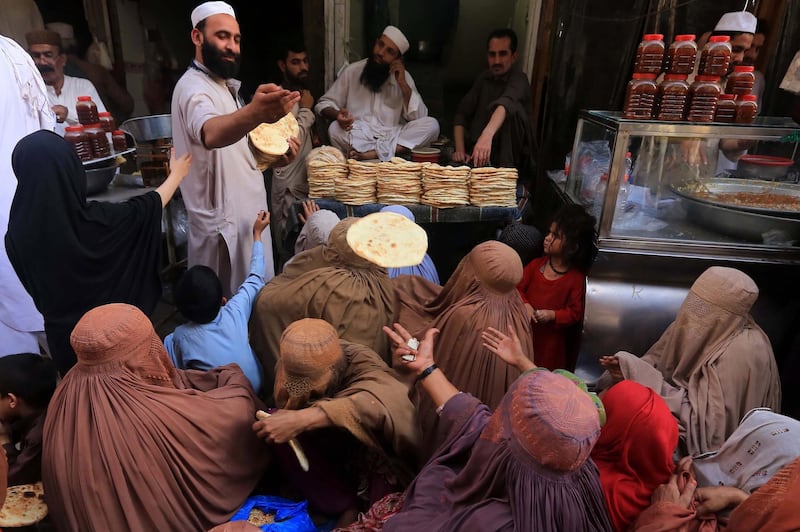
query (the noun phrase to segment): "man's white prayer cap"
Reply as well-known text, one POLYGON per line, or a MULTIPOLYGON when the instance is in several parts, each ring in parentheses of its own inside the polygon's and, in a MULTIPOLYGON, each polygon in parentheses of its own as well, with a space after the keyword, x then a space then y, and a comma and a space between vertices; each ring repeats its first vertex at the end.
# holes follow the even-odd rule
POLYGON ((714 32, 719 32, 756 33, 757 19, 752 13, 743 11, 725 13, 720 19, 714 29, 714 32))
POLYGON ((196 27, 198 23, 212 15, 221 14, 227 14, 235 18, 235 14, 232 6, 225 2, 221 1, 210 1, 199 5, 192 11, 191 16, 192 28, 196 27))
POLYGON ((383 30, 383 34, 393 41, 398 48, 401 54, 405 54, 408 50, 410 46, 409 42, 401 30, 394 26, 390 25, 383 30))

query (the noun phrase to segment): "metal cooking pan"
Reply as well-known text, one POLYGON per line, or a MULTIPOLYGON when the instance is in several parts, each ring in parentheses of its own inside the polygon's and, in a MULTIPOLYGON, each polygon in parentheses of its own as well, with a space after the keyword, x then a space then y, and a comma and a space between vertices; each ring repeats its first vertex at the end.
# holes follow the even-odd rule
MULTIPOLYGON (((800 218, 792 218, 779 215, 784 211, 771 211, 764 209, 756 212, 735 206, 721 204, 695 197, 682 186, 673 186, 672 190, 680 197, 686 207, 687 217, 699 226, 738 238, 755 242, 764 242, 764 234, 774 231, 779 231, 783 233, 787 240, 800 241, 800 218)), ((708 181, 707 185, 712 191, 714 185, 720 181, 737 181, 735 180, 716 179, 708 181)), ((761 187, 757 182, 748 181, 752 186, 761 187)), ((742 191, 753 192, 756 190, 729 190, 728 192, 742 191)), ((737 183, 731 183, 729 188, 735 187, 737 183)), ((771 182, 767 184, 774 186, 771 182)))
POLYGON ((800 198, 800 186, 791 184, 777 183, 770 181, 751 180, 724 178, 716 178, 696 183, 689 183, 672 187, 673 191, 680 196, 691 200, 734 210, 750 212, 767 216, 775 216, 800 219, 800 210, 774 209, 743 205, 734 205, 716 201, 712 198, 698 197, 697 193, 699 189, 712 193, 736 193, 743 192, 761 194, 776 194, 794 198, 800 198))

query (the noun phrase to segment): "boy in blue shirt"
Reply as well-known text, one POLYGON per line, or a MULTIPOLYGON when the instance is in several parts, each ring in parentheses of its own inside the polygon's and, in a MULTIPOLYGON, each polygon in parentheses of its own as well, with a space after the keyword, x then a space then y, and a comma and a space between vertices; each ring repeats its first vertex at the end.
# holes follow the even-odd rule
POLYGON ((265 263, 261 233, 270 223, 270 213, 260 210, 253 226, 253 236, 254 240, 249 274, 234 296, 229 300, 222 296, 222 285, 216 273, 210 268, 198 265, 188 269, 177 286, 175 297, 177 309, 191 322, 177 327, 174 332, 165 338, 165 347, 177 368, 207 370, 231 363, 237 363, 251 383, 255 392, 259 394, 261 386, 261 368, 248 340, 248 323, 255 298, 265 283, 265 263))

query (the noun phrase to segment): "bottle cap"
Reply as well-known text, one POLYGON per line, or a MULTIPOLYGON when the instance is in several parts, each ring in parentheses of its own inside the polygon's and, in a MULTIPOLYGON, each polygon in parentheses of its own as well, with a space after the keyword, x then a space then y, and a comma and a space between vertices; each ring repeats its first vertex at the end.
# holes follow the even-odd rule
POLYGON ((657 76, 656 74, 642 73, 634 73, 632 77, 632 79, 639 80, 654 80, 658 77, 657 76))
POLYGON ((684 81, 688 79, 688 75, 686 74, 665 74, 665 75, 664 79, 670 81, 684 81))
POLYGON ((743 101, 756 102, 757 100, 757 96, 755 95, 743 95, 739 97, 739 101, 743 101))
POLYGON ((79 101, 91 101, 91 96, 78 96, 77 99, 79 101))
POLYGON ((721 94, 718 99, 721 100, 735 100, 736 95, 732 94, 721 94))
POLYGON ((79 132, 83 130, 85 128, 81 125, 77 125, 73 126, 67 126, 64 131, 71 132, 79 132))
POLYGON ((717 35, 719 36, 714 36, 710 37, 708 41, 711 42, 728 42, 730 41, 730 37, 726 35, 717 35))
POLYGON ((642 37, 644 41, 654 41, 663 40, 663 34, 646 34, 642 37))
POLYGON ((707 75, 697 75, 695 78, 696 81, 713 82, 719 82, 720 78, 719 76, 707 75))
POLYGON ((122 130, 118 129, 112 131, 112 135, 125 135, 125 132, 122 130))
POLYGON ((734 72, 754 72, 754 66, 742 65, 738 65, 734 67, 734 72))
POLYGON ((674 40, 677 42, 690 41, 694 41, 696 36, 693 34, 684 34, 680 35, 676 35, 674 40))

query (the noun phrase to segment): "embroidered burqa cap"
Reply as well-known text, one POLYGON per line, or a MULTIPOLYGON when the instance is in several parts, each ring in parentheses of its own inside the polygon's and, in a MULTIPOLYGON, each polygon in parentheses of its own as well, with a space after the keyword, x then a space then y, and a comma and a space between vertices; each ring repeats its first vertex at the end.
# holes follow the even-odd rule
POLYGON ((490 240, 475 247, 469 256, 475 267, 475 274, 484 286, 498 292, 505 293, 510 291, 517 286, 522 279, 523 269, 521 261, 512 248, 500 242, 490 240))
POLYGON ((707 302, 723 309, 733 314, 741 316, 747 314, 759 296, 759 290, 753 279, 743 272, 733 268, 715 266, 709 268, 697 278, 690 290, 695 295, 707 302))
POLYGON ((591 397, 574 382, 561 375, 544 370, 535 370, 521 376, 511 387, 493 416, 482 437, 494 441, 512 436, 510 446, 513 455, 524 462, 531 462, 546 470, 563 473, 575 471, 586 461, 600 433, 600 418, 597 407, 591 397))
POLYGON ((280 339, 280 359, 278 363, 275 387, 276 402, 285 408, 300 408, 306 404, 311 394, 321 394, 328 388, 343 357, 343 353, 336 330, 328 323, 320 319, 306 318, 294 322, 287 327, 280 339))
POLYGON ((178 381, 176 370, 169 359, 165 347, 156 333, 149 319, 135 306, 119 303, 115 303, 94 308, 85 314, 77 323, 70 337, 70 342, 77 355, 79 364, 88 366, 118 361, 124 362, 125 366, 149 383, 162 386, 175 387, 178 381))
POLYGON ((720 32, 755 33, 757 25, 757 18, 751 13, 743 11, 724 13, 714 28, 714 32, 720 32))
POLYGON ((213 15, 220 14, 227 14, 236 19, 235 13, 232 6, 225 2, 221 1, 210 1, 199 5, 192 11, 191 16, 192 28, 196 27, 198 23, 213 15))

